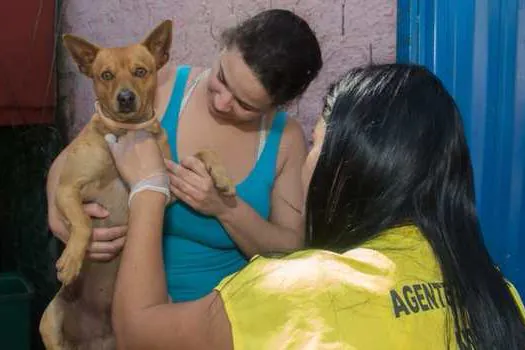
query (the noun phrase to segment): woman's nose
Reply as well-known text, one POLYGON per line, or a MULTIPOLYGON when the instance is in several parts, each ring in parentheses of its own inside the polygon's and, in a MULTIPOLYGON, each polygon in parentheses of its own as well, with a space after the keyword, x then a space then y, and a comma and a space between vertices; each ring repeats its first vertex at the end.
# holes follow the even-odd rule
POLYGON ((217 93, 216 94, 214 99, 215 101, 215 107, 218 111, 223 112, 230 112, 232 107, 233 100, 233 96, 229 91, 225 90, 222 91, 217 93))

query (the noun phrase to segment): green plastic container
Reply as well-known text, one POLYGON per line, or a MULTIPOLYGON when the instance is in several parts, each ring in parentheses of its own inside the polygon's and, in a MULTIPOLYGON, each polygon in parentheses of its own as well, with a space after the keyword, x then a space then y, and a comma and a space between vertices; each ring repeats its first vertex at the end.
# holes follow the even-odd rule
POLYGON ((33 288, 26 280, 16 273, 0 273, 0 349, 5 350, 30 350, 31 336, 30 330, 31 324, 31 300, 33 296, 33 288))

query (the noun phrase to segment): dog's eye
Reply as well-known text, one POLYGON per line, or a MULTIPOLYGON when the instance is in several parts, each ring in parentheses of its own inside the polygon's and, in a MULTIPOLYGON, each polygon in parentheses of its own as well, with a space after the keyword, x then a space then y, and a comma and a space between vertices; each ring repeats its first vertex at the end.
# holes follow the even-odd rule
POLYGON ((140 67, 138 68, 134 71, 134 75, 137 77, 141 78, 145 76, 147 73, 146 69, 140 67))
POLYGON ((109 71, 104 71, 103 73, 102 71, 101 77, 103 80, 108 81, 113 79, 114 77, 114 75, 109 71))

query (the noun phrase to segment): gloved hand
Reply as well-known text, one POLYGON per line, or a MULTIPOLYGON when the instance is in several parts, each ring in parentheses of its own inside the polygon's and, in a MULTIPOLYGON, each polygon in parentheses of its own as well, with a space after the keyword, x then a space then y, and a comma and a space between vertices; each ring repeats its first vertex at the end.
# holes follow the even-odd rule
POLYGON ((165 194, 168 202, 170 200, 169 179, 161 151, 154 136, 148 132, 141 130, 136 131, 129 131, 123 136, 117 138, 112 134, 107 134, 105 138, 116 165, 118 171, 123 181, 127 183, 130 189, 129 202, 130 205, 135 194, 141 191, 150 190, 160 192, 165 194))

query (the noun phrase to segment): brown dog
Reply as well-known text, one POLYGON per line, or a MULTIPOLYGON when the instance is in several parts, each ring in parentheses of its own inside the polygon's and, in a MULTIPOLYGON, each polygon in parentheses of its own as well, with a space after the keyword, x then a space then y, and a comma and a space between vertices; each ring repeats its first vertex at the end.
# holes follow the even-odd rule
MULTIPOLYGON (((97 103, 97 109, 91 120, 69 146, 56 191, 56 205, 68 224, 70 237, 62 254, 57 263, 58 278, 64 284, 43 314, 40 324, 40 333, 47 349, 116 349, 115 341, 111 325, 111 308, 114 284, 119 262, 118 258, 108 263, 96 263, 84 259, 90 240, 93 227, 106 227, 124 225, 128 218, 128 190, 119 177, 104 137, 108 132, 118 136, 130 130, 145 129, 155 135, 166 159, 170 157, 166 136, 155 116, 153 108, 157 84, 157 71, 165 65, 169 58, 172 35, 172 21, 164 21, 150 33, 143 42, 126 47, 112 48, 101 48, 73 35, 63 35, 64 43, 82 73, 93 80, 97 103), (83 212, 83 203, 93 201, 104 206, 110 213, 110 217, 100 220, 93 220, 83 212)), ((197 155, 206 165, 218 189, 225 194, 232 195, 235 189, 213 151, 202 151, 197 155)))

